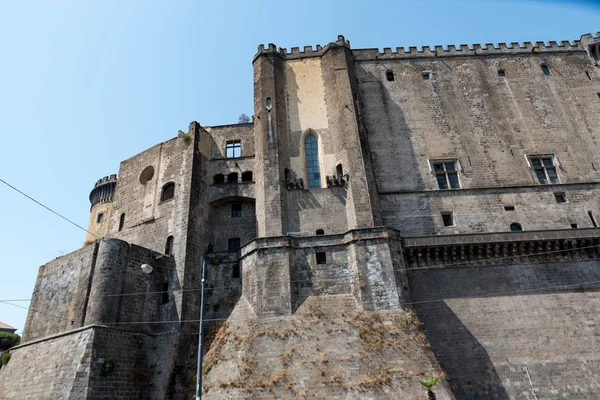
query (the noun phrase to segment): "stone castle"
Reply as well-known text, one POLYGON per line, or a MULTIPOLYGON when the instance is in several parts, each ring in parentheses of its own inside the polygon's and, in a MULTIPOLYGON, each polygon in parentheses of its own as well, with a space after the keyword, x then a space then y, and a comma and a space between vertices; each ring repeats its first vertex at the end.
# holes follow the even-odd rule
MULTIPOLYGON (((0 399, 100 399, 181 398, 180 387, 191 384, 181 377, 195 366, 202 262, 207 262, 206 320, 268 321, 292 320, 317 299, 327 311, 372 313, 414 310, 430 345, 425 347, 426 367, 446 371, 438 397, 462 399, 600 399, 595 378, 600 375, 600 229, 600 55, 600 34, 587 34, 575 41, 389 49, 353 49, 343 36, 325 46, 286 49, 260 45, 252 63, 254 71, 254 115, 250 123, 206 127, 192 121, 188 130, 121 163, 118 174, 98 180, 90 194, 91 208, 87 245, 40 268, 21 345, 12 350, 12 361, 0 371, 0 399), (142 273, 141 264, 153 265, 152 274, 142 273)), ((205 379, 206 398, 275 398, 311 396, 338 398, 421 398, 420 388, 400 388, 390 379, 379 387, 340 385, 335 394, 313 378, 287 385, 297 391, 227 396, 228 386, 210 375, 227 374, 216 363, 205 379)), ((378 370, 395 361, 381 359, 378 370)))

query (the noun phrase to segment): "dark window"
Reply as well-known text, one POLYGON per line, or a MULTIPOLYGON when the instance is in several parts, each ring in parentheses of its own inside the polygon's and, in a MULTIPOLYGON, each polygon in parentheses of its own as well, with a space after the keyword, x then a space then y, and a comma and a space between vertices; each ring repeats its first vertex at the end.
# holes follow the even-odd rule
POLYGON ((571 228, 574 228, 572 229, 578 228, 578 224, 574 223, 570 224, 571 228))
POLYGON ((165 254, 167 255, 171 255, 173 251, 173 246, 174 240, 173 236, 168 236, 165 246, 165 254))
POLYGON ((566 197, 565 193, 554 193, 554 195, 556 202, 560 204, 561 203, 566 203, 566 197))
POLYGON ((436 178, 440 189, 451 189, 460 188, 458 177, 458 173, 455 161, 431 161, 431 165, 436 178))
POLYGON ((499 69, 498 72, 498 76, 503 77, 505 76, 505 70, 503 69, 499 69))
POLYGON ((240 238, 230 238, 228 244, 228 251, 237 251, 240 247, 240 238))
POLYGON ((597 94, 600 99, 600 93, 597 93, 597 94))
POLYGON ((238 173, 236 172, 231 172, 233 173, 229 173, 227 177, 227 182, 230 183, 238 183, 238 173))
POLYGON ((522 231, 522 226, 520 224, 516 223, 512 223, 510 226, 510 230, 513 231, 522 231))
POLYGON ((232 265, 232 278, 240 278, 240 267, 238 263, 232 265))
POLYGON ((123 229, 125 220, 125 213, 122 213, 120 217, 119 226, 118 231, 121 231, 123 229))
POLYGON ((454 226, 453 212, 444 212, 442 213, 441 213, 444 226, 454 226))
POLYGON ((429 80, 430 78, 430 74, 429 72, 425 72, 422 74, 423 80, 429 80))
POLYGON ((102 223, 104 220, 104 213, 99 213, 97 216, 97 223, 102 223))
POLYGON ((242 204, 240 203, 235 203, 231 205, 231 217, 242 217, 242 204))
POLYGON ((590 219, 593 225, 593 227, 598 227, 597 222, 593 213, 593 211, 589 210, 588 213, 590 219))
POLYGON ((386 74, 387 81, 393 81, 395 80, 394 73, 391 71, 387 71, 386 74))
POLYGON ((556 184, 560 183, 557 175, 556 168, 553 161, 554 157, 550 155, 546 156, 536 156, 530 157, 530 161, 538 180, 540 184, 550 184, 548 183, 556 184))
POLYGON ((242 173, 242 182, 252 182, 253 178, 253 174, 252 171, 246 171, 242 173))
POLYGON ((515 206, 504 206, 505 211, 513 211, 515 210, 515 206))
POLYGON ((170 200, 174 198, 175 185, 173 182, 169 182, 163 186, 162 191, 161 197, 161 201, 165 201, 170 200))
POLYGON ((327 262, 326 252, 319 252, 317 253, 316 254, 316 263, 319 264, 326 264, 327 262))
POLYGON ((229 158, 239 158, 241 155, 241 141, 239 140, 233 140, 231 141, 227 141, 226 144, 226 157, 229 158))
POLYGON ((342 164, 338 164, 336 167, 336 172, 338 179, 342 179, 343 175, 343 169, 342 164))
POLYGON ((312 135, 308 135, 305 139, 305 150, 308 185, 308 189, 317 188, 321 188, 321 183, 319 162, 318 157, 318 143, 316 137, 312 135))
POLYGON ((544 75, 550 75, 550 71, 548 66, 546 65, 541 65, 542 73, 543 71, 544 75))
POLYGON ((320 229, 316 230, 316 235, 324 235, 324 231, 323 229, 320 229))
POLYGON ((266 103, 267 108, 271 108, 272 104, 271 98, 267 98, 266 103))
POLYGON ((223 174, 218 174, 214 176, 213 180, 214 184, 223 184, 225 179, 223 174))
POLYGON ((163 282, 162 288, 161 299, 161 304, 167 304, 169 301, 169 283, 167 282, 163 282))

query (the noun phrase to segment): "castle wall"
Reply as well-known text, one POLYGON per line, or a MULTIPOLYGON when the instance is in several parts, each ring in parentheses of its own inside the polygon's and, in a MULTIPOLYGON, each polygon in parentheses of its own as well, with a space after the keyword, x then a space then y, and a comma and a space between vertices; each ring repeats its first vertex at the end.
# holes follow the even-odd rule
MULTIPOLYGON (((508 198, 518 201, 520 189, 510 190, 510 186, 540 186, 527 161, 527 154, 554 154, 558 164, 557 171, 561 184, 597 182, 600 176, 595 156, 598 151, 600 107, 597 94, 600 90, 596 74, 585 75, 593 69, 584 50, 575 48, 570 51, 531 53, 505 51, 495 55, 434 58, 430 56, 411 57, 391 55, 377 61, 360 50, 354 53, 361 60, 356 63, 364 119, 368 131, 374 170, 384 212, 384 222, 398 229, 408 236, 434 233, 446 233, 449 229, 439 227, 440 212, 469 209, 475 213, 462 222, 458 215, 456 232, 480 232, 499 229, 490 219, 504 219, 502 207, 497 207, 499 196, 482 188, 504 188, 508 198), (438 186, 429 164, 430 159, 458 159, 460 188, 444 195, 434 194, 438 199, 425 204, 424 198, 433 195, 438 186), (416 214, 429 215, 416 224, 404 223, 399 219, 411 218, 416 214), (550 67, 550 76, 545 76, 540 67, 541 63, 550 67), (393 72, 395 81, 386 81, 387 71, 393 72), (423 80, 423 72, 430 72, 430 80, 423 80), (498 69, 505 70, 505 76, 498 76, 498 69), (466 189, 481 188, 479 192, 466 189)), ((536 207, 546 203, 553 207, 552 191, 569 191, 570 187, 549 185, 531 191, 522 209, 533 222, 536 207)), ((564 228, 567 217, 549 222, 550 213, 532 225, 532 229, 564 228)))

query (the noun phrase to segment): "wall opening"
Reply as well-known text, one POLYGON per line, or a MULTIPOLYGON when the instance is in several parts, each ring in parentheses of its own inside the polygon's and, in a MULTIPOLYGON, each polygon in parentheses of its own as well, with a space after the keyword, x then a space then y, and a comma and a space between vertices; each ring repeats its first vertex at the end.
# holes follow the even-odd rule
POLYGON ((161 299, 161 304, 167 304, 169 301, 169 283, 167 282, 163 282, 162 288, 161 299))
POLYGON ((165 255, 171 255, 173 251, 174 237, 171 235, 167 237, 167 238, 165 246, 165 255))
POLYGON ((556 202, 560 204, 561 203, 565 203, 567 202, 566 195, 565 193, 554 193, 554 195, 556 202))
POLYGON ((339 180, 341 180, 342 179, 344 174, 343 173, 343 167, 341 163, 336 166, 336 174, 339 180))
POLYGON ((97 215, 97 220, 95 221, 99 224, 103 222, 104 220, 104 212, 103 214, 102 212, 97 215))
POLYGON ((316 263, 319 264, 326 264, 327 262, 327 257, 325 252, 320 252, 316 253, 316 263))
POLYGON ((233 203, 231 206, 231 217, 242 217, 242 204, 240 203, 233 203))
POLYGON ((507 205, 509 206, 504 206, 504 210, 507 211, 515 211, 515 206, 511 205, 507 205))
POLYGON ((550 74, 550 70, 548 66, 544 64, 543 64, 540 66, 543 73, 545 75, 549 76, 550 74))
POLYGON ((125 213, 122 213, 120 217, 118 231, 122 231, 123 227, 124 227, 125 219, 125 213))
POLYGON ((224 175, 222 174, 218 174, 213 177, 213 182, 215 185, 219 184, 223 184, 225 181, 224 175))
POLYGON ((430 80, 430 72, 423 72, 422 76, 423 80, 430 80))
POLYGON ((578 224, 574 223, 570 224, 571 228, 574 228, 572 229, 578 228, 578 224))
POLYGON ((316 231, 316 235, 324 235, 324 230, 322 229, 317 229, 316 231))
POLYGON ((230 238, 228 242, 228 251, 235 251, 239 250, 240 246, 240 238, 230 238))
POLYGON ((454 226, 454 221, 453 212, 442 212, 441 215, 442 215, 443 225, 446 226, 454 226))
POLYGON ((510 226, 510 230, 514 232, 515 231, 521 231, 523 230, 521 224, 517 223, 512 223, 510 226))
POLYGON ((242 182, 252 182, 253 178, 253 172, 251 171, 246 171, 241 174, 242 182))
POLYGON ((389 71, 389 69, 386 73, 387 82, 388 81, 394 81, 395 79, 393 71, 389 71))
POLYGON ((162 202, 173 199, 174 198, 175 184, 172 182, 168 182, 163 186, 161 196, 161 202, 162 202))
POLYGON ((232 265, 232 278, 237 279, 235 278, 240 278, 240 265, 236 263, 232 265))
POLYGON ((227 177, 227 183, 238 183, 238 173, 236 172, 231 172, 233 173, 229 173, 227 177))

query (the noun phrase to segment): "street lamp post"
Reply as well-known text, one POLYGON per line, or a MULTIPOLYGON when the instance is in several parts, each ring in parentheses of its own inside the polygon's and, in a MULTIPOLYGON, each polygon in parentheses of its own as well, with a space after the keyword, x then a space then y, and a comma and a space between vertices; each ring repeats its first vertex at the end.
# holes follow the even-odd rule
POLYGON ((199 330, 198 353, 197 370, 196 393, 196 400, 200 400, 202 396, 202 365, 203 345, 204 327, 203 323, 204 315, 204 295, 205 283, 206 261, 203 261, 202 267, 201 286, 201 298, 200 311, 199 330))

